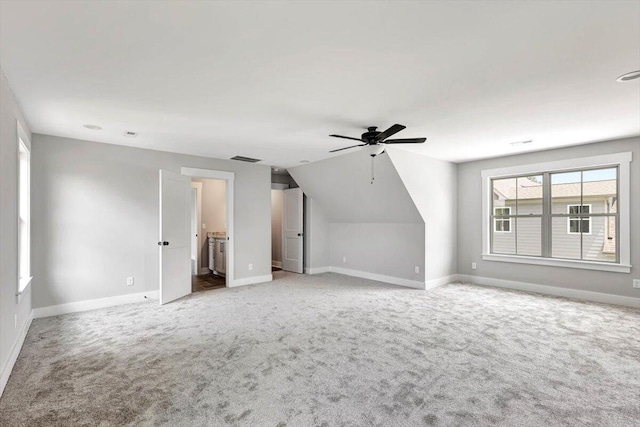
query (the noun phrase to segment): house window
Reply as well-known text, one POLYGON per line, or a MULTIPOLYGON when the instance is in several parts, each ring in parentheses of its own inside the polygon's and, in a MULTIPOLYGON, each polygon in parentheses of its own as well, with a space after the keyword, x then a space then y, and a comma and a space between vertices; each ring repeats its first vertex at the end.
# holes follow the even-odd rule
POLYGON ((511 219, 509 216, 511 212, 511 207, 504 207, 500 208, 495 206, 494 211, 494 232, 505 232, 507 233, 511 232, 511 219))
POLYGON ((581 233, 590 234, 590 217, 585 217, 580 215, 588 215, 591 210, 591 205, 567 205, 567 213, 570 215, 576 215, 567 217, 567 232, 570 234, 577 234, 581 233))
POLYGON ((31 265, 30 233, 31 229, 30 214, 30 152, 27 144, 28 140, 26 135, 18 123, 18 204, 18 295, 21 295, 31 281, 31 265))
POLYGON ((631 152, 593 157, 482 171, 483 187, 483 259, 489 260, 593 269, 630 273, 630 221, 629 214, 630 178, 629 164, 631 160, 631 152))

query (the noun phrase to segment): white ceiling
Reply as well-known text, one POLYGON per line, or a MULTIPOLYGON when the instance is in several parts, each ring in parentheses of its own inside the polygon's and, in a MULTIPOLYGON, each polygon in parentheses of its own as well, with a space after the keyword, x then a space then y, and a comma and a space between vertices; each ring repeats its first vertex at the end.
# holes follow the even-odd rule
POLYGON ((222 158, 240 155, 265 159, 265 163, 285 167, 329 157, 328 151, 351 143, 326 136, 333 132, 358 137, 367 125, 385 128, 396 122, 409 127, 396 137, 429 137, 425 145, 408 147, 429 156, 456 162, 640 134, 640 80, 618 84, 615 77, 640 68, 640 1, 535 2, 263 2, 37 1, 0 1, 0 63, 34 132, 82 139, 222 158), (513 148, 509 142, 531 139, 535 143, 513 148), (102 132, 83 129, 83 123, 103 126, 102 132), (126 129, 139 132, 136 139, 122 137, 126 129))

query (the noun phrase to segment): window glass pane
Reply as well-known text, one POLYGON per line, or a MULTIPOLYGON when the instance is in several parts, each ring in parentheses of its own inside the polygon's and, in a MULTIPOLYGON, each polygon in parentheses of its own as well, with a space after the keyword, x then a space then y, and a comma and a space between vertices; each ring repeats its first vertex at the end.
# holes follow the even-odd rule
POLYGON ((616 221, 614 216, 609 217, 591 217, 590 222, 591 230, 590 234, 583 233, 583 250, 582 254, 584 260, 611 262, 616 262, 616 221))
POLYGON ((495 214, 500 214, 495 211, 495 208, 507 207, 511 207, 511 213, 515 214, 516 196, 516 178, 510 178, 508 179, 499 179, 493 180, 493 205, 495 214))
POLYGON ((517 232, 516 240, 517 238, 517 255, 542 256, 541 245, 542 236, 541 217, 534 217, 532 218, 516 218, 517 224, 516 230, 517 232))
POLYGON ((536 175, 534 176, 521 177, 517 178, 517 205, 518 215, 524 215, 533 214, 537 215, 542 214, 543 188, 543 175, 536 175))
POLYGON ((581 204, 581 172, 568 172, 566 173, 557 173, 551 174, 551 187, 552 209, 552 213, 557 214, 564 214, 568 213, 567 208, 567 204, 581 204))
MULTIPOLYGON (((551 236, 551 248, 552 252, 551 257, 558 258, 581 259, 581 254, 580 249, 581 245, 580 241, 581 237, 579 231, 575 233, 570 233, 568 223, 573 223, 573 220, 571 220, 566 217, 553 217, 551 220, 552 229, 551 236)), ((576 229, 579 230, 579 225, 575 225, 576 229)), ((575 224, 579 224, 578 220, 575 224)))
POLYGON ((617 168, 609 168, 607 169, 589 170, 583 172, 583 180, 582 189, 584 206, 582 212, 583 214, 594 213, 608 213, 615 212, 615 206, 617 199, 617 168))
POLYGON ((592 231, 590 235, 583 235, 583 259, 592 261, 617 262, 616 245, 616 219, 614 215, 610 217, 592 217, 592 231))
MULTIPOLYGON (((504 231, 492 231, 493 244, 492 253, 505 254, 515 254, 515 232, 511 231, 511 224, 509 220, 496 220, 496 230, 506 230, 504 231)), ((510 220, 514 222, 514 219, 510 220)))

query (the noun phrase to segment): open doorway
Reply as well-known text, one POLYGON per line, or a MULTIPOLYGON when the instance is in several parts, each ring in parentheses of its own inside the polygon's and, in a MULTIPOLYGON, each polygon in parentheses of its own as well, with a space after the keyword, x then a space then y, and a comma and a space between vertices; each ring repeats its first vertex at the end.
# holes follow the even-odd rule
POLYGON ((226 180, 193 177, 191 181, 192 197, 191 207, 192 239, 191 251, 192 273, 191 280, 192 292, 196 292, 222 288, 226 286, 227 231, 226 180))
MULTIPOLYGON (((282 270, 297 273, 303 273, 304 246, 303 219, 303 193, 295 181, 287 171, 279 168, 272 168, 271 193, 272 262, 272 272, 276 273, 282 270)), ((274 273, 274 280, 278 277, 274 273)))

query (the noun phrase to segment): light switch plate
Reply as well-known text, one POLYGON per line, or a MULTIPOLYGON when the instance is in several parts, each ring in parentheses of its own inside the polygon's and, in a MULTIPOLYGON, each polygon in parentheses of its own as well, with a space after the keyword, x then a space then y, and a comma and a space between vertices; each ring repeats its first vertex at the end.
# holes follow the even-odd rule
POLYGON ((633 282, 633 288, 637 288, 640 289, 640 279, 634 279, 633 282))
POLYGON ((126 278, 128 279, 126 280, 127 286, 133 286, 134 284, 134 278, 135 277, 131 276, 126 278))

